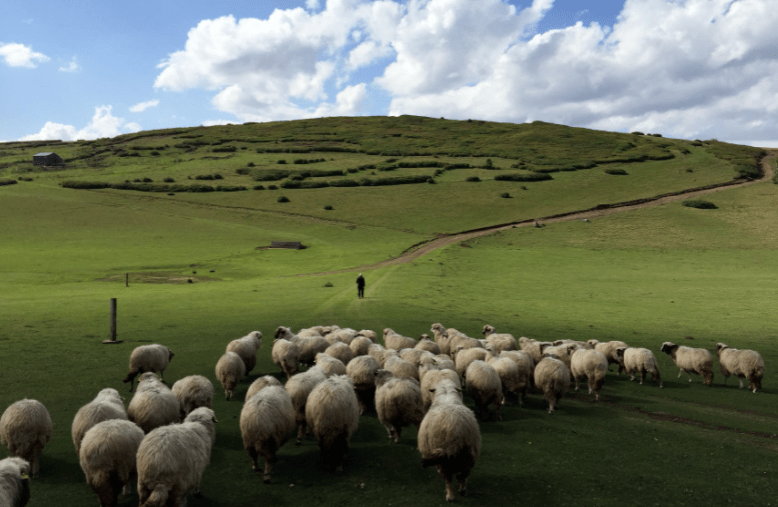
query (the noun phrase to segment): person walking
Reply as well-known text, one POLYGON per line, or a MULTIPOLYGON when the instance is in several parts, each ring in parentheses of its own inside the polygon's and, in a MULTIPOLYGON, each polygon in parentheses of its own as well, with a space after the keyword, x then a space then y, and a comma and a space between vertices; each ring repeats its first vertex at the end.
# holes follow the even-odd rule
POLYGON ((364 298, 364 294, 365 280, 361 272, 356 280, 356 281, 358 289, 358 298, 364 298))

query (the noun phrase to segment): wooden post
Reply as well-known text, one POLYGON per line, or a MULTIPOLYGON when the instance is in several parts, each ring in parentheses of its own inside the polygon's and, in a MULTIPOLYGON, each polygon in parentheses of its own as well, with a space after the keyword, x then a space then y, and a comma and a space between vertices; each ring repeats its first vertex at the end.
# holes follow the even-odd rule
POLYGON ((129 287, 129 273, 126 273, 126 279, 125 286, 128 287, 129 287))
POLYGON ((110 339, 102 341, 105 344, 111 344, 122 343, 116 340, 117 330, 116 320, 117 320, 117 298, 111 298, 110 303, 110 313, 111 317, 110 330, 110 339))

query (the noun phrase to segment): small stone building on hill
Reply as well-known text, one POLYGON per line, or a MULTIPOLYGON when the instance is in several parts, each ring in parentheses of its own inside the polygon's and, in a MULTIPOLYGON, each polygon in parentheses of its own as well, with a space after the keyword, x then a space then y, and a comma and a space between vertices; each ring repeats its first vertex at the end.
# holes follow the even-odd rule
POLYGON ((55 153, 51 152, 41 152, 33 155, 33 165, 38 166, 60 166, 64 165, 64 161, 60 156, 55 153))

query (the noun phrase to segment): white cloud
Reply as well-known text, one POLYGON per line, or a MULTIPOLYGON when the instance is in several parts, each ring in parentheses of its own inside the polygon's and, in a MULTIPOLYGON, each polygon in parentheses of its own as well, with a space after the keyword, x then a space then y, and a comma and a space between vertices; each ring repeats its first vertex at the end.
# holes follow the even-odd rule
POLYGON ((22 137, 19 141, 42 140, 53 140, 58 139, 64 141, 89 140, 107 137, 114 137, 125 133, 136 132, 143 129, 138 123, 126 123, 124 119, 116 117, 111 114, 112 106, 96 106, 94 114, 89 124, 80 130, 71 125, 65 125, 48 121, 38 133, 22 137))
POLYGON ((149 108, 155 107, 159 105, 160 101, 157 99, 146 101, 147 102, 141 102, 130 107, 129 110, 136 113, 142 112, 149 108))
POLYGON ((73 57, 67 66, 61 67, 60 66, 59 71, 63 72, 74 73, 82 69, 81 68, 80 66, 77 62, 77 58, 78 57, 74 56, 73 57))
POLYGON ((317 10, 320 8, 320 4, 319 0, 306 0, 306 8, 310 10, 317 10))
POLYGON ((207 120, 203 122, 202 122, 201 126, 210 127, 208 126, 227 125, 233 125, 236 123, 233 121, 220 119, 218 120, 207 120))
POLYGON ((35 68, 37 64, 49 61, 49 57, 41 53, 35 52, 29 47, 22 44, 14 43, 10 43, 4 44, 0 43, 0 56, 4 59, 6 64, 12 67, 20 67, 35 68))

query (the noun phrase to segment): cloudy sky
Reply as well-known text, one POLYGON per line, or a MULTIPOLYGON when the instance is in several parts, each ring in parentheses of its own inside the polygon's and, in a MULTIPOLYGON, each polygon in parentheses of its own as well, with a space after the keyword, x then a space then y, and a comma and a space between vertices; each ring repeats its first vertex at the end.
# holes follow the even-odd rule
POLYGON ((102 0, 0 2, 0 140, 35 139, 90 139, 149 129, 332 116, 410 114, 457 119, 480 119, 521 123, 537 120, 612 131, 643 131, 683 138, 715 139, 766 146, 778 146, 778 13, 773 0, 221 0, 107 2, 102 0))

